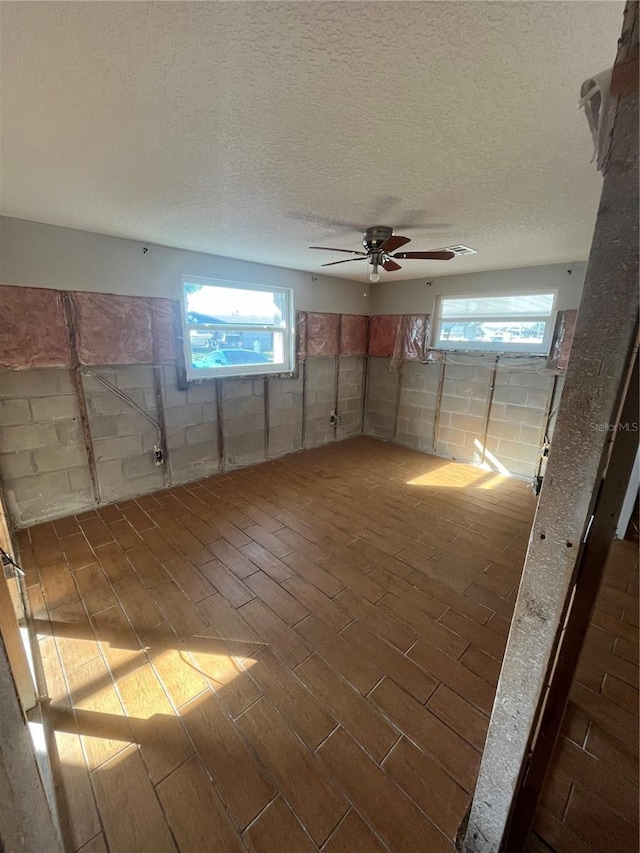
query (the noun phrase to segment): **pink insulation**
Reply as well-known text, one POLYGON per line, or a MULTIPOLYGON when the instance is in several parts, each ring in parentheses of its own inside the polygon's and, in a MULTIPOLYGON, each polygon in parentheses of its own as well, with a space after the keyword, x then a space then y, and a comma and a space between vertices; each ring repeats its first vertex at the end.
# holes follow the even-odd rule
POLYGON ((2 324, 0 328, 0 365, 4 367, 17 368, 26 368, 56 366, 69 366, 71 362, 67 329, 61 296, 57 291, 37 288, 0 286, 0 311, 2 318, 2 324))
POLYGON ((340 339, 340 354, 347 356, 362 356, 367 354, 368 342, 368 333, 369 317, 362 315, 357 315, 343 314, 341 318, 340 339))
POLYGON ((160 363, 176 362, 176 351, 174 325, 174 311, 179 310, 178 303, 173 300, 162 298, 151 298, 149 302, 151 307, 153 323, 153 330, 155 338, 158 358, 160 363))
POLYGON ((94 293, 82 293, 78 292, 73 294, 77 326, 77 339, 80 362, 87 365, 128 364, 153 363, 153 354, 151 323, 151 313, 148 300, 143 298, 94 293))
POLYGON ((337 356, 339 351, 339 336, 340 314, 318 313, 308 312, 308 356, 337 356))
POLYGON ((402 315, 376 315, 371 317, 370 321, 369 340, 369 355, 380 357, 391 357, 394 352, 395 344, 400 322, 402 319, 402 315))

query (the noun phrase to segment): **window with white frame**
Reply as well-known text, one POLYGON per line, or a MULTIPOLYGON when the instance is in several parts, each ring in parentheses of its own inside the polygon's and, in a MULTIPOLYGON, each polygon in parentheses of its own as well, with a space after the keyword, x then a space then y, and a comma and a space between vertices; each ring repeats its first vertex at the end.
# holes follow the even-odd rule
POLYGON ((291 289, 194 277, 182 276, 184 343, 187 377, 191 380, 211 378, 273 374, 293 371, 295 364, 294 315, 293 296, 291 289))
POLYGON ((467 350, 532 354, 548 354, 553 330, 553 320, 556 298, 555 291, 473 296, 440 297, 432 346, 439 349, 452 350, 467 350))

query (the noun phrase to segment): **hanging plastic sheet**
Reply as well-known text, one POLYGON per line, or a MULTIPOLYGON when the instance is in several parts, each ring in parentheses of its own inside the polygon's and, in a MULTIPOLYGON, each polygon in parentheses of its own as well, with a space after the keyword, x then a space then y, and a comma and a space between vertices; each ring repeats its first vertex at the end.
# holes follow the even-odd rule
POLYGON ((546 369, 550 370, 561 369, 565 369, 568 362, 574 333, 577 315, 577 310, 573 309, 558 312, 558 313, 550 350, 549 356, 546 363, 546 369))
POLYGON ((393 353, 390 368, 397 371, 403 361, 420 362, 424 364, 427 360, 427 351, 430 321, 430 315, 403 315, 398 325, 393 353))
POLYGON ((596 160, 598 170, 602 171, 605 158, 608 152, 607 123, 607 114, 610 92, 612 69, 594 75, 583 82, 580 91, 579 107, 585 112, 594 143, 594 150, 591 162, 596 160))
POLYGON ((305 361, 307 357, 308 321, 308 317, 307 312, 296 311, 296 345, 297 361, 300 363, 305 361))

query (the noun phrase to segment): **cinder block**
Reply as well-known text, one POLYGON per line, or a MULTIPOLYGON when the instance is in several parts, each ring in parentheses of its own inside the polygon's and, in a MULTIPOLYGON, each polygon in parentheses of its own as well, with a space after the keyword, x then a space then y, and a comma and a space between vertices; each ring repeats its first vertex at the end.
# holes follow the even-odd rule
POLYGON ((93 493, 90 472, 87 464, 83 467, 72 468, 67 471, 71 490, 74 492, 91 494, 91 502, 93 502, 93 493))
POLYGON ((37 450, 33 452, 32 456, 35 468, 38 473, 57 471, 87 464, 87 455, 84 447, 79 445, 71 445, 64 447, 55 447, 37 450))
POLYGON ((527 398, 527 389, 511 385, 496 385, 494 392, 493 399, 495 402, 516 404, 517 405, 525 405, 527 398))
POLYGON ((465 437, 465 431, 457 429, 453 427, 447 427, 439 426, 437 438, 438 447, 442 443, 452 444, 461 448, 464 447, 465 437))
POLYGON ((166 383, 163 387, 163 397, 165 408, 173 408, 183 406, 189 402, 188 397, 188 392, 179 390, 174 386, 168 386, 166 383))
POLYGON ((110 391, 105 390, 103 391, 91 391, 86 394, 87 409, 91 415, 116 415, 131 412, 131 407, 110 391))
POLYGON ((34 422, 46 422, 58 419, 79 417, 79 412, 77 399, 75 395, 63 395, 59 396, 53 396, 31 399, 31 408, 34 422))
POLYGON ((441 411, 460 413, 468 413, 469 411, 471 400, 465 397, 457 397, 449 394, 445 395, 443 394, 441 401, 441 411))
POLYGON ((30 451, 0 455, 0 474, 2 481, 12 480, 33 475, 35 472, 30 451))
POLYGON ((53 423, 41 423, 22 426, 8 427, 0 430, 0 453, 28 450, 58 445, 57 434, 53 423))
POLYGON ((172 472, 177 469, 207 464, 211 473, 218 469, 218 456, 217 441, 213 440, 208 442, 195 445, 186 445, 172 449, 169 453, 170 468, 172 472))
POLYGON ((187 426, 186 429, 186 442, 190 445, 206 443, 212 440, 212 436, 217 435, 216 423, 208 422, 202 424, 187 426))
POLYGON ((220 470, 217 455, 215 458, 202 460, 194 463, 183 466, 172 466, 171 470, 172 482, 176 485, 201 479, 215 475, 220 470))
POLYGON ((142 443, 140 434, 125 436, 119 436, 94 440, 93 443, 96 460, 101 461, 120 459, 142 453, 142 443))
POLYGON ((166 429, 166 440, 168 449, 179 448, 186 444, 186 427, 175 427, 166 429))
POLYGON ((488 428, 488 436, 495 438, 500 438, 511 441, 519 441, 521 437, 521 431, 526 428, 517 423, 509 421, 499 421, 491 418, 488 428))
POLYGON ((117 387, 125 391, 131 397, 130 390, 136 389, 153 388, 155 383, 153 367, 144 365, 126 365, 117 367, 115 371, 115 383, 117 387))
POLYGON ((167 409, 165 412, 165 420, 167 428, 191 425, 202 422, 203 416, 202 405, 198 403, 186 405, 178 408, 167 409))
POLYGON ((65 395, 74 393, 73 375, 69 369, 59 368, 41 368, 28 370, 0 370, 0 398, 25 398, 65 395))
POLYGON ((67 473, 63 470, 53 471, 54 472, 41 473, 30 477, 26 477, 14 480, 6 480, 5 489, 7 493, 11 492, 18 506, 24 502, 44 497, 53 500, 58 496, 68 493, 70 489, 67 473))
POLYGON ((539 448, 535 446, 527 445, 521 442, 513 442, 501 439, 498 444, 498 455, 507 457, 513 460, 521 461, 527 464, 532 464, 539 458, 539 448))
MULTIPOLYGON (((122 436, 127 435, 138 434, 144 431, 153 430, 154 426, 142 415, 137 411, 129 409, 128 411, 117 416, 116 421, 117 434, 122 436)), ((93 427, 94 419, 95 418, 91 417, 90 422, 93 427)), ((155 418, 155 412, 151 416, 155 418)))
POLYGON ((521 425, 520 439, 523 443, 534 446, 539 447, 541 446, 543 439, 543 430, 541 427, 521 425))
POLYGON ((31 423, 32 419, 31 412, 28 400, 22 399, 13 399, 0 399, 0 426, 5 426, 31 423))
POLYGON ((215 382, 203 382, 205 383, 190 386, 187 392, 187 399, 188 403, 197 403, 216 402, 216 387, 215 382))
POLYGON ((97 439, 117 435, 121 419, 114 415, 96 415, 90 418, 90 427, 92 439, 97 439))
POLYGON ((542 390, 549 390, 553 378, 549 375, 536 372, 514 371, 506 374, 506 380, 511 385, 542 390))
POLYGON ((542 410, 529 407, 508 404, 504 406, 504 415, 499 419, 504 420, 509 420, 527 426, 542 426, 545 419, 545 414, 542 410))
POLYGON ((457 414, 452 416, 451 422, 451 426, 457 429, 472 432, 478 435, 483 434, 485 424, 483 418, 469 415, 457 414))
POLYGON ((60 445, 73 444, 85 444, 83 429, 80 417, 55 421, 54 425, 58 441, 60 445))
POLYGON ((549 395, 549 390, 540 390, 534 389, 527 391, 526 404, 529 407, 534 407, 542 409, 545 409, 548 403, 549 395))
POLYGON ((156 476, 158 481, 158 488, 162 483, 162 474, 161 467, 156 467, 153 458, 151 454, 142 455, 122 460, 122 469, 124 477, 128 479, 137 479, 141 477, 156 476))

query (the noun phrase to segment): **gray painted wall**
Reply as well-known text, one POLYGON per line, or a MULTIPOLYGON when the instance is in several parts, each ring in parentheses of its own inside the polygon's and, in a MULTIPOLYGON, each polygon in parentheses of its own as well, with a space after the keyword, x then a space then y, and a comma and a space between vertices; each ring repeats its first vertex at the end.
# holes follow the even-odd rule
POLYGON ((436 297, 527 290, 558 289, 557 310, 578 308, 586 269, 586 261, 577 263, 500 270, 459 275, 399 281, 394 281, 391 277, 372 286, 371 314, 426 313, 435 316, 436 297))
POLYGON ((283 268, 161 246, 7 217, 0 217, 0 284, 108 293, 181 299, 181 275, 189 275, 293 288, 296 310, 338 313, 368 314, 371 300, 369 287, 357 282, 283 268))

